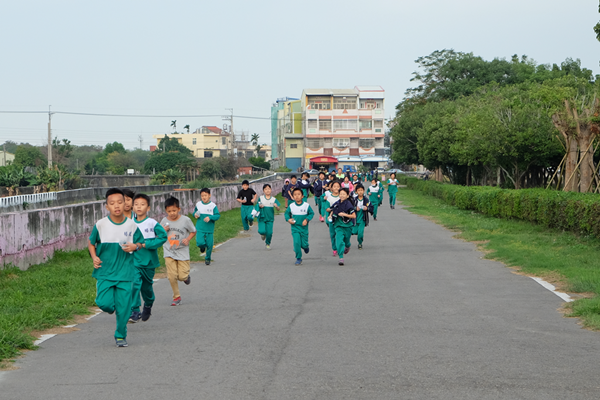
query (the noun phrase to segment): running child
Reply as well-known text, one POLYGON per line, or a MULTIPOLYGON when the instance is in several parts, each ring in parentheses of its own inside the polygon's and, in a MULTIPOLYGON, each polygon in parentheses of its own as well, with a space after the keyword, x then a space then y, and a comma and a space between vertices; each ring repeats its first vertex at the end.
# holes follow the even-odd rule
POLYGON ((273 233, 273 226, 275 213, 274 209, 280 210, 280 203, 276 198, 272 196, 272 189, 270 184, 263 184, 263 191, 264 194, 260 196, 256 205, 255 210, 258 215, 258 232, 261 238, 265 242, 267 251, 268 249, 269 251, 273 233))
POLYGON ((135 192, 129 189, 122 189, 124 196, 125 201, 124 206, 124 216, 130 219, 135 220, 136 216, 133 210, 133 200, 135 196, 135 192))
POLYGON ((298 265, 302 264, 302 249, 307 255, 309 252, 309 248, 308 233, 309 235, 308 225, 309 221, 314 217, 314 213, 311 207, 308 203, 303 201, 303 194, 301 189, 295 188, 293 192, 294 203, 290 204, 285 213, 285 218, 290 225, 293 239, 294 249, 296 260, 294 265, 298 265))
POLYGON ((294 174, 290 178, 290 185, 289 183, 287 190, 289 200, 290 198, 290 203, 292 203, 294 202, 293 193, 294 189, 298 187, 297 178, 294 174))
POLYGON ((369 198, 370 202, 373 206, 373 217, 374 221, 377 221, 377 213, 381 198, 381 193, 382 191, 375 177, 371 181, 372 183, 367 190, 367 194, 369 198))
POLYGON ((215 203, 210 200, 211 196, 210 188, 203 188, 200 192, 201 201, 196 204, 194 211, 194 215, 197 219, 196 226, 197 235, 195 240, 202 254, 206 251, 205 258, 205 264, 210 265, 212 258, 211 259, 214 242, 214 233, 215 223, 220 217, 219 211, 215 203))
POLYGON ((191 283, 190 270, 190 265, 189 244, 191 240, 196 234, 196 229, 191 219, 180 214, 180 204, 178 199, 174 197, 170 197, 165 202, 165 209, 168 217, 162 219, 161 224, 167 232, 168 240, 163 246, 164 255, 167 272, 167 276, 173 291, 173 300, 171 306, 177 306, 181 304, 181 298, 178 285, 178 281, 183 281, 187 286, 191 283))
POLYGON ((301 180, 297 182, 297 187, 301 189, 303 193, 303 201, 307 201, 309 195, 309 191, 312 192, 313 190, 312 186, 310 182, 310 176, 308 172, 303 172, 301 176, 301 180))
POLYGON ((350 183, 350 179, 347 175, 344 179, 344 180, 341 185, 342 188, 345 188, 349 190, 349 193, 353 193, 354 189, 354 186, 351 181, 350 183))
POLYGON ((363 185, 359 183, 355 188, 356 197, 354 198, 356 213, 356 223, 353 228, 352 234, 357 235, 358 249, 363 249, 364 234, 364 230, 369 224, 368 211, 370 207, 372 210, 371 204, 368 197, 365 196, 365 190, 363 185))
POLYGON ((242 183, 242 188, 239 192, 237 197, 237 201, 241 204, 241 217, 244 231, 248 231, 249 227, 253 225, 253 218, 251 214, 255 204, 257 196, 256 192, 251 188, 249 186, 249 181, 245 179, 242 183))
POLYGON ((288 200, 292 200, 289 197, 288 188, 290 181, 290 180, 286 178, 284 182, 284 184, 282 188, 282 197, 284 198, 285 202, 285 207, 287 210, 288 204, 288 200))
POLYGON ((131 313, 132 283, 135 279, 134 252, 140 248, 144 242, 144 237, 134 221, 125 217, 124 213, 124 194, 120 189, 112 188, 106 192, 106 205, 109 215, 96 222, 89 238, 88 249, 93 261, 94 269, 92 275, 97 281, 96 287, 97 291, 95 302, 101 310, 110 314, 116 313, 116 328, 114 336, 117 347, 127 347, 127 323, 131 313))
POLYGON ((396 178, 396 174, 391 172, 390 177, 387 181, 388 185, 388 192, 389 196, 390 206, 391 209, 395 209, 396 197, 396 196, 398 189, 398 182, 396 178))
POLYGON ((335 229, 332 218, 328 218, 331 212, 331 208, 339 199, 339 193, 341 186, 340 182, 336 180, 331 185, 331 192, 327 196, 324 203, 325 210, 328 216, 327 220, 327 224, 329 229, 330 239, 334 257, 338 255, 336 239, 336 234, 335 229))
POLYGON ((338 264, 340 265, 344 265, 344 255, 348 254, 351 245, 350 240, 352 233, 352 229, 354 225, 356 217, 355 207, 351 200, 350 201, 349 189, 345 188, 341 188, 339 192, 339 200, 331 206, 332 216, 336 239, 336 246, 339 259, 338 264))
POLYGON ((324 218, 322 212, 323 193, 327 190, 325 189, 327 182, 325 179, 325 173, 321 171, 318 175, 318 179, 313 183, 313 190, 315 198, 315 204, 320 216, 320 221, 324 223, 324 218))
POLYGON ((165 243, 167 239, 167 233, 161 225, 155 220, 147 216, 150 206, 150 197, 144 194, 136 194, 133 200, 133 210, 136 216, 135 221, 144 238, 144 242, 139 250, 134 253, 135 277, 132 287, 132 301, 131 314, 129 322, 135 323, 140 320, 147 321, 151 315, 151 311, 155 298, 153 287, 153 280, 155 273, 155 269, 160 266, 157 249, 165 243), (144 301, 143 310, 140 312, 141 303, 140 296, 144 301))

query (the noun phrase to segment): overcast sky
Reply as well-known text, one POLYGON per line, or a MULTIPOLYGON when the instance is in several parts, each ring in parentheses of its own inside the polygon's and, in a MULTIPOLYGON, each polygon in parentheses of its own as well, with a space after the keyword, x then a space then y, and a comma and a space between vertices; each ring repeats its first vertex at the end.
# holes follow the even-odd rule
MULTIPOLYGON (((170 121, 175 118, 179 129, 188 124, 194 129, 203 125, 224 125, 220 116, 234 108, 234 128, 260 134, 262 142, 270 143, 270 106, 279 97, 300 97, 303 88, 352 88, 356 85, 381 85, 386 91, 386 117, 393 116, 395 107, 409 86, 416 58, 445 48, 479 55, 488 60, 526 54, 540 63, 559 63, 568 57, 580 58, 583 66, 599 73, 600 47, 592 28, 600 19, 597 0, 398 0, 212 1, 54 1, 2 0, 0 4, 0 110, 48 110, 96 113, 166 115, 161 118, 126 118, 60 115, 53 115, 53 136, 70 139, 74 144, 103 144, 118 140, 128 148, 139 147, 138 135, 143 135, 143 149, 155 143, 151 135, 170 132, 170 121), (175 117, 184 115, 218 115, 210 118, 175 117), (242 115, 266 119, 246 119, 242 115)), ((42 144, 47 137, 47 114, 0 114, 0 143, 9 140, 42 144)))

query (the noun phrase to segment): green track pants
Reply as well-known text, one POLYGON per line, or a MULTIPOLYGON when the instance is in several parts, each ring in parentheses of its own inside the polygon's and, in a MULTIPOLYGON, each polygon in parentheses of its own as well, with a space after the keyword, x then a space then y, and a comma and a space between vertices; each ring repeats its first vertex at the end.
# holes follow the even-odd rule
POLYGON ((357 223, 352 229, 352 233, 353 235, 357 235, 357 240, 358 244, 362 245, 364 238, 364 234, 365 226, 364 221, 361 223, 357 223))
POLYGON ((332 250, 336 251, 337 250, 336 239, 336 233, 335 228, 333 222, 328 222, 330 238, 332 247, 332 250))
POLYGON ((389 197, 390 205, 395 205, 396 201, 396 193, 398 192, 389 192, 389 197))
POLYGON ((253 209, 254 209, 254 206, 250 205, 242 205, 241 208, 241 217, 243 225, 243 229, 245 230, 249 230, 249 226, 248 221, 252 220, 253 218, 251 214, 253 209))
POLYGON ((338 256, 341 260, 344 256, 344 252, 345 248, 350 248, 350 240, 352 232, 352 227, 335 226, 336 245, 336 249, 338 253, 338 256))
POLYGON ((144 306, 152 307, 155 300, 155 297, 153 289, 153 280, 155 273, 155 268, 136 268, 136 276, 132 286, 132 305, 131 310, 140 312, 141 303, 140 296, 144 301, 144 306))
POLYGON ((196 236, 196 242, 198 247, 202 248, 206 248, 206 252, 205 259, 210 261, 214 244, 214 234, 205 232, 198 232, 196 236))
POLYGON ((273 226, 274 222, 272 221, 264 221, 259 219, 258 224, 258 234, 261 235, 265 235, 266 237, 265 241, 266 245, 270 245, 271 243, 272 238, 273 234, 273 226))
POLYGON ((303 229, 301 230, 292 230, 293 243, 295 255, 296 259, 302 259, 302 249, 309 249, 308 236, 308 229, 303 229))
POLYGON ((115 338, 121 338, 125 339, 127 335, 127 325, 131 312, 132 282, 126 281, 112 281, 100 279, 96 283, 97 293, 95 301, 98 307, 103 311, 109 313, 115 312, 116 316, 116 325, 115 338))

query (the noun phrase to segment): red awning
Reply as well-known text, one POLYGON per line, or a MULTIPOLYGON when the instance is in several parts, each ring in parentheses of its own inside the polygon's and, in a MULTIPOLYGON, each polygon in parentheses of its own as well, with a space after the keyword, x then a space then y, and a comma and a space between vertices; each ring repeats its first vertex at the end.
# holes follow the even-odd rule
POLYGON ((338 162, 337 158, 333 157, 323 156, 318 156, 316 157, 311 158, 308 160, 312 163, 336 163, 338 162))

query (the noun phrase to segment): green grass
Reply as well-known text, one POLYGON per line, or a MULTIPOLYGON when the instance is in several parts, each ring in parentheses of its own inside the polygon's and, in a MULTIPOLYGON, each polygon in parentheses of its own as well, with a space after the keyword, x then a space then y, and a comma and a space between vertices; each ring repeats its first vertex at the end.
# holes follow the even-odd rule
MULTIPOLYGON (((72 320, 75 315, 89 315, 89 308, 95 305, 95 280, 91 275, 93 267, 87 249, 73 252, 56 252, 51 260, 43 264, 30 267, 27 271, 11 268, 0 270, 0 364, 19 355, 21 350, 36 348, 33 344, 35 338, 29 333, 64 325, 72 320)), ((240 207, 223 213, 215 225, 215 245, 235 237, 242 228, 240 207)), ((190 244, 190 257, 192 261, 201 261, 200 252, 194 238, 190 244)), ((161 248, 159 252, 161 263, 164 267, 161 248)), ((196 219, 189 215, 195 224, 196 219)))
POLYGON ((398 191, 398 199, 414 213, 431 217, 437 222, 446 227, 460 232, 457 236, 468 241, 484 242, 481 246, 487 251, 486 258, 499 260, 509 266, 518 267, 524 273, 545 278, 562 289, 572 293, 583 293, 594 298, 581 298, 568 305, 570 312, 569 316, 580 317, 587 328, 600 330, 600 258, 600 239, 589 237, 579 237, 572 233, 550 229, 526 222, 489 217, 470 211, 462 210, 417 191, 402 189, 398 191))

